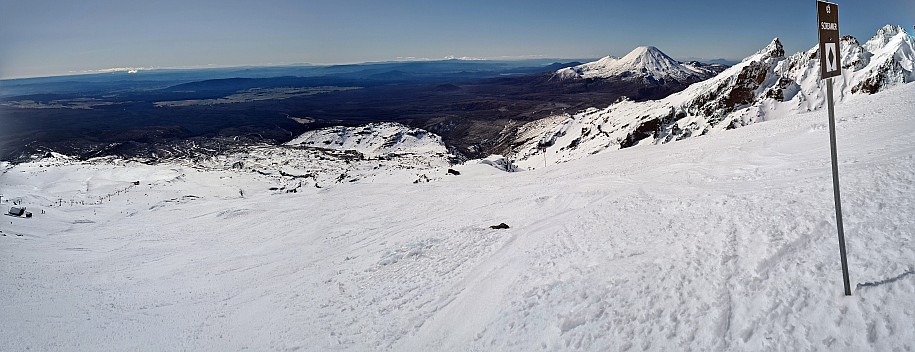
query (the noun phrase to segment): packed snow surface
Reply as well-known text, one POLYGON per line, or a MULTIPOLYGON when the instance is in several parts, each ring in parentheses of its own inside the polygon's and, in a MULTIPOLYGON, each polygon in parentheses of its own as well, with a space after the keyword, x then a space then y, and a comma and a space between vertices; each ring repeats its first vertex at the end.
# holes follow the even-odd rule
POLYGON ((273 178, 245 170, 204 170, 183 165, 107 161, 79 162, 56 157, 18 165, 0 165, 3 200, 19 201, 36 215, 30 219, 3 216, 0 225, 0 350, 260 350, 531 351, 535 350, 780 351, 909 351, 915 349, 915 117, 915 85, 908 84, 872 95, 849 96, 837 111, 840 166, 853 297, 843 296, 835 226, 826 113, 815 111, 677 142, 612 151, 532 171, 507 173, 481 162, 454 167, 462 174, 424 183, 396 182, 346 183, 330 188, 306 188, 297 193, 272 193, 273 178), (509 229, 489 228, 504 221, 509 229))

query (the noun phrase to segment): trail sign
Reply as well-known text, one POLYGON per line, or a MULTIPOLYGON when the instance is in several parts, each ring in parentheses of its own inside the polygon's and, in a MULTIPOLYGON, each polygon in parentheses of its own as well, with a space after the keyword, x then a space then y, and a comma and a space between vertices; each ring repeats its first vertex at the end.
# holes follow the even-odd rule
POLYGON ((837 154, 833 91, 833 77, 841 75, 841 66, 839 50, 838 5, 824 1, 816 0, 817 12, 821 74, 821 79, 826 79, 827 105, 829 124, 834 196, 836 215, 836 220, 845 295, 850 297, 851 293, 848 270, 840 194, 837 154))
POLYGON ((817 12, 821 74, 821 79, 824 79, 841 75, 841 64, 839 48, 838 8, 837 4, 821 1, 817 1, 817 12))

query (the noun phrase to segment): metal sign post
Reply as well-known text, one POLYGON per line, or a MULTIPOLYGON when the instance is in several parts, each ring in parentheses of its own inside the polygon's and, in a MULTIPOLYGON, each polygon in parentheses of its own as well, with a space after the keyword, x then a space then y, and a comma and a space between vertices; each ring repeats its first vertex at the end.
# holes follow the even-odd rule
POLYGON ((840 37, 838 27, 838 4, 817 0, 817 12, 821 74, 821 79, 826 79, 827 101, 827 106, 829 121, 831 156, 836 217, 845 295, 850 297, 851 293, 848 270, 841 205, 836 140, 833 91, 833 81, 832 77, 841 76, 841 64, 839 46, 840 37))

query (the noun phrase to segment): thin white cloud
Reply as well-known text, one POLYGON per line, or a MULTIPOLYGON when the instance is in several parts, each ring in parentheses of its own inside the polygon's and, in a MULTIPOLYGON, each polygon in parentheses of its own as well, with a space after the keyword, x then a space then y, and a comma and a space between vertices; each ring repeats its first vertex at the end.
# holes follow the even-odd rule
POLYGON ((424 57, 405 56, 407 57, 399 57, 395 58, 395 61, 432 61, 433 59, 425 57, 424 57))
POLYGON ((540 54, 530 54, 528 55, 511 55, 495 56, 483 57, 465 56, 449 55, 439 58, 418 57, 412 56, 400 56, 395 58, 394 61, 425 61, 448 60, 482 61, 491 60, 512 60, 533 59, 544 58, 547 56, 540 54))
POLYGON ((533 59, 544 58, 547 56, 540 54, 530 54, 528 55, 522 55, 502 56, 498 56, 490 57, 487 59, 496 60, 508 60, 529 59, 533 59))
POLYGON ((480 57, 473 57, 465 56, 459 57, 452 55, 448 55, 443 58, 443 60, 457 60, 476 61, 487 60, 486 58, 480 57))
POLYGON ((100 73, 123 72, 136 73, 142 70, 149 70, 156 69, 153 67, 114 67, 116 68, 111 68, 88 70, 80 70, 76 71, 72 70, 67 72, 73 74, 79 74, 100 73))
POLYGON ((469 60, 467 61, 476 60, 489 60, 486 58, 481 57, 459 56, 452 55, 448 55, 440 58, 416 57, 412 56, 404 56, 396 57, 393 61, 427 61, 450 60, 469 60))

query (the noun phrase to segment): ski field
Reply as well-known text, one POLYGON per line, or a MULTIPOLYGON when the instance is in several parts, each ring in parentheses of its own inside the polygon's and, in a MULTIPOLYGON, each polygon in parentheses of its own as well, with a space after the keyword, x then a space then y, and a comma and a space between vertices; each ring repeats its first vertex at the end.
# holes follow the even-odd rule
POLYGON ((178 350, 377 351, 913 351, 915 342, 915 84, 906 84, 871 95, 847 96, 836 108, 843 205, 853 296, 844 297, 835 224, 826 111, 794 113, 736 129, 659 145, 644 144, 513 174, 476 162, 453 166, 461 175, 445 175, 446 168, 433 169, 430 182, 414 183, 416 175, 301 189, 296 193, 273 192, 274 179, 249 170, 207 170, 184 164, 146 164, 113 160, 79 162, 57 157, 16 165, 0 164, 0 191, 6 199, 21 199, 34 218, 0 217, 0 351, 174 351, 178 350), (490 229, 504 221, 510 229, 490 229))

